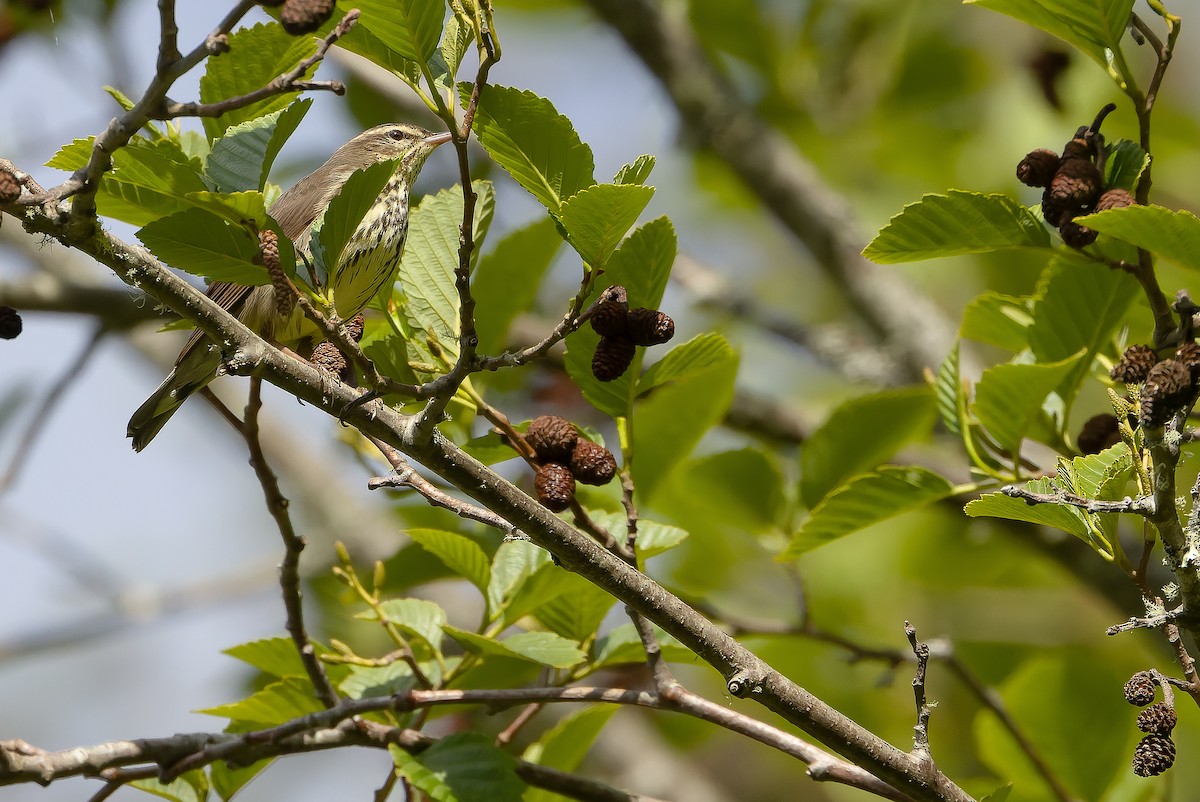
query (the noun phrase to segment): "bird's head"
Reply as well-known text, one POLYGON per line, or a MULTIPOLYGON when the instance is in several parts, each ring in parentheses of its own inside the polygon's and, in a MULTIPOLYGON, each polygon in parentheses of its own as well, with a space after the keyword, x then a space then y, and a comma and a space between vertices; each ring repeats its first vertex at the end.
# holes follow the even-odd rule
POLYGON ((358 135, 341 147, 330 161, 339 161, 352 172, 383 161, 400 159, 400 168, 412 176, 418 170, 432 151, 439 145, 452 139, 449 132, 435 134, 419 126, 406 123, 387 123, 369 129, 358 135))

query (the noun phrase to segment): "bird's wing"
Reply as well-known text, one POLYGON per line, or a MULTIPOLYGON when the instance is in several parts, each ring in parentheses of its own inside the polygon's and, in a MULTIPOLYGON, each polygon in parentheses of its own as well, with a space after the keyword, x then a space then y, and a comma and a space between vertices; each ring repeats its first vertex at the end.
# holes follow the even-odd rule
MULTIPOLYGON (((225 282, 214 282, 209 286, 206 295, 220 306, 235 315, 239 314, 241 307, 253 288, 246 286, 225 282)), ((180 364, 193 350, 205 340, 207 335, 201 329, 197 328, 184 346, 176 360, 176 365, 180 364)))

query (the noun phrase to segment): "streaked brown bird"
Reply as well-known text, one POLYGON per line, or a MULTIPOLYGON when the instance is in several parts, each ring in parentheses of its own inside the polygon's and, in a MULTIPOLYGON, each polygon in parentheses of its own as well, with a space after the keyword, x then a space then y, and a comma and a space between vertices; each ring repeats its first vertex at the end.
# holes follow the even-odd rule
MULTIPOLYGON (((452 137, 449 133, 435 134, 413 124, 389 123, 366 130, 339 148, 323 165, 282 194, 268 211, 299 251, 307 253, 312 226, 355 172, 389 160, 398 160, 394 173, 346 244, 326 296, 332 298, 337 315, 344 321, 354 317, 394 277, 404 249, 408 225, 409 189, 432 150, 452 137)), ((222 358, 219 348, 197 328, 177 358, 174 370, 132 416, 126 432, 137 452, 145 448, 185 400, 217 377, 222 358)), ((285 318, 276 311, 274 288, 270 284, 254 287, 215 281, 208 289, 208 296, 264 338, 293 348, 305 338, 321 339, 317 329, 296 307, 285 318)))

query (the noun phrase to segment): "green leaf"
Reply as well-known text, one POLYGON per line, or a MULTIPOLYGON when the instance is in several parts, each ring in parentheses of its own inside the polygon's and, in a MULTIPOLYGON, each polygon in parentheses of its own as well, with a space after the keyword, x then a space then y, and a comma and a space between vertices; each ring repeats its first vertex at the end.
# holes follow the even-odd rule
POLYGON ((959 358, 960 342, 956 341, 953 349, 939 366, 934 387, 938 411, 943 423, 952 434, 960 434, 963 428, 960 411, 965 408, 965 393, 959 371, 959 358))
MULTIPOLYGON (((690 459, 671 479, 669 494, 680 499, 679 503, 686 504, 690 519, 680 521, 690 526, 690 520, 703 521, 706 526, 728 526, 742 532, 758 534, 777 534, 785 529, 791 531, 790 486, 793 481, 790 477, 785 481, 779 458, 764 447, 752 446, 736 450, 720 452, 690 459)), ((668 509, 674 509, 674 503, 664 502, 668 509)))
MULTIPOLYGON (((1027 660, 1002 682, 998 691, 1005 707, 1016 720, 1021 721, 1033 749, 1052 767, 1072 798, 1099 800, 1114 777, 1129 773, 1128 761, 1139 733, 1127 724, 1133 714, 1118 694, 1108 692, 1128 678, 1129 670, 1111 657, 1079 648, 1042 649, 1039 655, 1027 660), (1052 706, 1046 703, 1049 698, 1057 701, 1052 706)), ((1013 742, 1011 733, 987 711, 977 714, 975 732, 981 761, 1005 777, 1042 783, 1039 773, 1030 766, 1024 750, 1013 742)))
POLYGON ((908 205, 886 225, 863 251, 864 256, 880 264, 888 264, 975 253, 983 253, 1014 247, 1048 248, 1051 240, 1042 223, 1027 209, 1008 196, 1000 194, 985 195, 961 190, 951 190, 946 194, 927 194, 919 201, 908 205))
MULTIPOLYGON (((682 543, 688 536, 688 532, 682 528, 645 519, 639 519, 637 537, 634 545, 640 562, 667 551, 682 543)), ((624 513, 614 512, 592 512, 591 516, 596 524, 619 537, 623 538, 626 531, 626 517, 624 513)))
POLYGON ((259 251, 258 239, 245 227, 233 225, 213 213, 193 207, 147 224, 137 232, 137 236, 154 255, 167 264, 214 281, 225 281, 251 286, 269 283, 269 276, 263 265, 254 263, 259 251))
MULTIPOLYGON (((589 147, 581 142, 570 121, 556 111, 550 101, 531 92, 489 84, 482 88, 474 129, 480 142, 494 160, 551 212, 557 214, 565 200, 581 190, 595 184, 593 155, 589 147)), ((459 84, 465 101, 471 90, 470 84, 459 84)))
MULTIPOLYGON (((192 204, 186 198, 188 193, 208 190, 201 178, 199 161, 186 156, 177 144, 166 140, 151 141, 136 136, 130 143, 113 154, 113 169, 102 177, 96 200, 98 213, 137 226, 141 226, 176 212, 191 208, 192 204)), ((59 150, 46 166, 73 171, 84 167, 90 159, 94 138, 75 141, 59 150)))
POLYGON ((959 333, 961 337, 987 343, 1014 352, 1022 351, 1028 345, 1028 329, 1032 321, 1027 300, 994 292, 985 292, 973 300, 965 309, 959 333))
POLYGON ((1185 210, 1174 212, 1159 206, 1132 205, 1128 207, 1104 211, 1078 218, 1080 223, 1099 232, 1112 236, 1171 260, 1190 270, 1200 270, 1200 220, 1191 212, 1185 210))
POLYGON ((506 337, 513 320, 532 306, 543 278, 563 243, 551 218, 546 217, 509 233, 496 246, 492 252, 481 257, 472 282, 472 291, 477 302, 476 323, 480 353, 496 353, 507 345, 506 337))
POLYGON ((321 285, 325 287, 333 286, 336 292, 340 288, 338 268, 344 249, 392 176, 396 166, 396 161, 386 161, 355 171, 345 183, 343 187, 313 224, 311 231, 310 249, 314 268, 321 285))
POLYGON ((801 496, 807 507, 812 508, 832 489, 848 478, 889 460, 902 445, 929 432, 936 415, 934 398, 928 387, 918 386, 855 397, 836 408, 825 422, 803 443, 800 456, 801 478, 801 496))
POLYGON ((605 616, 616 601, 612 595, 576 574, 566 573, 561 591, 548 601, 537 606, 533 612, 539 621, 552 631, 575 643, 580 643, 594 637, 605 616))
MULTIPOLYGON (((646 662, 646 654, 639 636, 632 623, 625 623, 609 632, 594 643, 592 651, 593 655, 591 667, 593 671, 619 664, 642 663, 646 662)), ((667 661, 693 664, 698 661, 696 655, 684 646, 674 637, 655 625, 654 630, 664 657, 667 661)))
MULTIPOLYGON (((405 311, 414 326, 424 331, 440 343, 448 358, 452 359, 458 355, 459 302, 455 284, 455 272, 459 264, 458 249, 464 207, 461 188, 453 187, 425 197, 411 215, 408 242, 397 277, 407 300, 405 311)), ((475 259, 486 236, 496 206, 491 182, 477 181, 471 185, 477 196, 474 219, 475 259)))
POLYGON ((563 202, 558 214, 559 220, 568 236, 568 241, 589 266, 603 268, 617 246, 648 204, 654 193, 654 188, 631 184, 598 184, 579 191, 563 202))
MULTIPOLYGON (((721 337, 721 357, 704 368, 655 387, 652 392, 639 398, 634 416, 633 431, 634 456, 631 467, 636 486, 646 501, 650 501, 660 482, 686 457, 705 434, 723 418, 732 400, 738 365, 737 355, 721 337)), ((684 349, 679 359, 683 360, 691 348, 708 350, 710 346, 709 335, 701 335, 676 349, 684 349)))
MULTIPOLYGON (((603 704, 584 707, 565 716, 558 723, 525 749, 523 759, 529 762, 566 772, 575 771, 610 718, 620 706, 603 704)), ((531 787, 524 793, 523 802, 556 802, 564 797, 540 788, 531 787)))
POLYGON ((655 165, 655 156, 645 154, 640 156, 631 164, 624 165, 617 173, 613 180, 613 184, 644 184, 655 165))
POLYGON ((140 790, 165 799, 173 800, 177 802, 204 802, 208 797, 208 779, 203 769, 196 769, 185 773, 168 784, 164 784, 155 779, 134 780, 130 785, 140 790))
POLYGON ((641 376, 637 383, 637 397, 645 397, 656 389, 691 377, 727 361, 735 355, 732 348, 722 335, 714 333, 705 333, 675 347, 641 376))
POLYGON ((1040 29, 1067 42, 1092 58, 1102 67, 1107 69, 1109 58, 1105 50, 1117 51, 1129 21, 1134 0, 1022 0, 963 0, 969 4, 974 4, 1002 13, 1040 29))
POLYGON ((1128 448, 1122 442, 1099 453, 1074 458, 1069 461, 1060 459, 1060 468, 1067 469, 1072 479, 1074 493, 1085 498, 1111 500, 1119 499, 1125 494, 1115 495, 1113 485, 1113 478, 1128 474, 1132 468, 1132 458, 1128 448))
POLYGON ((370 32, 383 44, 405 59, 424 64, 437 52, 445 11, 445 3, 441 0, 355 0, 352 6, 363 12, 356 27, 360 26, 370 32))
POLYGON ((870 473, 859 475, 828 494, 811 512, 779 559, 792 559, 825 544, 887 519, 946 497, 953 491, 953 486, 944 478, 924 468, 889 466, 870 473))
POLYGON ((553 564, 545 564, 532 573, 529 577, 514 594, 505 608, 501 620, 504 625, 512 625, 525 616, 534 614, 543 606, 563 593, 572 583, 571 573, 553 564))
POLYGON ((233 722, 259 728, 271 727, 299 717, 325 709, 323 704, 316 697, 308 678, 284 677, 241 701, 196 711, 205 714, 228 718, 233 722))
POLYGON ((413 529, 407 531, 407 535, 422 547, 434 555, 456 573, 464 577, 483 592, 486 593, 490 581, 491 571, 488 558, 481 547, 471 539, 461 535, 441 530, 427 529, 413 529))
POLYGON ((480 654, 514 658, 549 666, 553 668, 567 668, 576 665, 584 659, 585 655, 573 641, 551 632, 524 632, 513 635, 501 641, 447 625, 444 631, 469 651, 480 654))
POLYGON ((1122 188, 1133 192, 1141 175, 1151 162, 1149 156, 1138 143, 1127 139, 1121 139, 1106 146, 1105 174, 1104 187, 1109 188, 1122 188))
MULTIPOLYGON (((446 622, 446 613, 437 603, 422 599, 404 598, 387 600, 380 605, 381 610, 386 621, 406 633, 420 637, 436 654, 441 652, 442 629, 446 622)), ((371 611, 359 616, 365 619, 372 620, 378 617, 371 611)))
POLYGON ((1070 357, 1083 351, 1083 355, 1057 389, 1060 395, 1069 403, 1084 380, 1088 377, 1093 358, 1108 345, 1113 334, 1122 323, 1130 306, 1140 293, 1137 280, 1127 273, 1071 260, 1056 259, 1051 261, 1043 275, 1040 292, 1032 308, 1033 321, 1028 330, 1028 346, 1039 362, 1053 362, 1070 357))
POLYGON ((549 553, 529 541, 511 540, 502 543, 493 556, 490 582, 487 589, 488 610, 490 619, 494 620, 512 600, 515 594, 530 576, 551 562, 549 553))
POLYGON ((275 158, 282 146, 296 129, 312 104, 312 99, 305 98, 296 101, 287 107, 231 127, 212 144, 212 148, 205 162, 205 174, 221 192, 248 190, 261 190, 265 187, 267 176, 275 158))
MULTIPOLYGON (((404 660, 397 660, 382 666, 355 666, 338 686, 340 692, 352 698, 372 698, 407 692, 417 686, 416 677, 411 668, 404 660)), ((437 664, 433 661, 429 661, 421 666, 436 670, 437 664)))
MULTIPOLYGON (((206 70, 199 83, 201 103, 212 103, 243 95, 267 85, 271 80, 295 67, 316 51, 316 41, 310 37, 291 37, 277 23, 261 23, 253 26, 240 28, 229 35, 228 41, 233 57, 211 57, 206 60, 206 70)), ((206 135, 211 142, 231 126, 250 121, 286 107, 293 101, 293 92, 270 96, 246 106, 228 111, 217 117, 203 117, 203 123, 206 135)), ((303 78, 312 77, 315 66, 306 72, 303 78)))
POLYGON ((477 733, 457 733, 441 739, 432 746, 414 756, 393 745, 389 746, 397 771, 414 788, 437 802, 520 802, 526 784, 516 775, 517 762, 512 756, 495 746, 485 737, 477 733))
POLYGON ((447 80, 452 82, 455 75, 469 46, 474 40, 474 33, 471 21, 458 13, 452 13, 446 23, 439 45, 439 49, 446 71, 447 80))
POLYGON ((1007 802, 1013 788, 1013 784, 1009 783, 999 788, 982 798, 979 802, 1007 802))
POLYGON ((258 761, 248 766, 231 767, 226 761, 217 761, 209 765, 209 773, 213 789, 223 802, 227 802, 248 783, 271 764, 275 759, 271 758, 258 761))
MULTIPOLYGON (((966 515, 973 517, 991 517, 1028 522, 1057 528, 1090 542, 1090 533, 1082 512, 1076 508, 1063 505, 1042 504, 1030 505, 1022 500, 1009 497, 999 492, 989 493, 969 502, 965 507, 966 515)), ((1037 493, 1051 493, 1054 489, 1049 479, 1037 479, 1026 484, 1027 490, 1037 493)))
POLYGON ((268 224, 265 199, 262 193, 256 189, 231 193, 221 193, 206 191, 188 193, 187 198, 196 206, 218 216, 235 225, 256 229, 266 228, 268 224))
POLYGON ((1011 363, 995 366, 984 371, 976 387, 976 396, 972 411, 1008 456, 1017 457, 1021 443, 1037 417, 1041 414, 1043 400, 1056 389, 1075 368, 1082 356, 1080 354, 1061 361, 1043 364, 1025 364, 1011 363))
MULTIPOLYGON (((306 677, 307 674, 294 642, 285 636, 248 642, 223 650, 224 653, 274 677, 282 677, 289 676, 306 677)), ((318 654, 327 650, 318 644, 314 644, 318 654)))

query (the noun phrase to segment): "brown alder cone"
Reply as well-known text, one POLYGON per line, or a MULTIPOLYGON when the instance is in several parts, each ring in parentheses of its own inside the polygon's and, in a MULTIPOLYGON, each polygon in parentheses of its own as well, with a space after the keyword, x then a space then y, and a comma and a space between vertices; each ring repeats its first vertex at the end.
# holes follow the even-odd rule
POLYGON ((587 485, 601 486, 610 482, 616 474, 617 467, 614 455, 606 448, 585 438, 579 437, 572 453, 569 466, 576 480, 587 485))
POLYGON ((1135 344, 1127 348, 1120 359, 1110 371, 1110 377, 1115 381, 1131 384, 1136 384, 1144 382, 1150 370, 1158 361, 1155 351, 1147 345, 1135 344))
POLYGON ((23 322, 19 313, 14 308, 7 306, 0 306, 0 339, 10 340, 15 338, 20 335, 23 329, 23 322))
POLYGON ((1082 213, 1090 212, 1098 199, 1102 188, 1103 177, 1098 167, 1085 155, 1069 157, 1064 153, 1063 159, 1049 186, 1044 190, 1042 206, 1045 219, 1053 226, 1059 226, 1064 219, 1068 220, 1082 213))
POLYGON ((1104 211, 1110 209, 1127 207, 1136 204, 1135 198, 1126 190, 1122 188, 1114 188, 1106 191, 1101 195, 1096 204, 1095 211, 1104 211))
POLYGON ((0 204, 9 204, 19 199, 22 191, 21 184, 13 173, 5 170, 0 170, 0 204))
POLYGON ((1157 734, 1149 734, 1140 741, 1135 750, 1132 766, 1135 774, 1142 777, 1154 776, 1162 773, 1173 765, 1176 755, 1176 748, 1170 737, 1157 734))
POLYGON ((568 467, 557 462, 548 462, 539 467, 535 476, 534 486, 539 502, 554 512, 561 512, 569 507, 574 496, 575 490, 575 479, 568 467))
POLYGON ((555 462, 566 464, 570 459, 578 439, 578 432, 574 424, 562 417, 551 415, 543 415, 532 420, 525 434, 525 440, 535 451, 539 461, 544 463, 555 462))
POLYGON ((1164 423, 1187 402, 1194 390, 1190 371, 1186 366, 1174 359, 1166 359, 1151 368, 1141 389, 1141 422, 1147 425, 1160 425, 1164 423))
POLYGON ((1143 707, 1151 703, 1155 698, 1157 684, 1152 674, 1147 671, 1142 671, 1134 674, 1126 683, 1123 689, 1126 700, 1131 704, 1143 707))
POLYGON ((675 328, 673 320, 665 314, 655 309, 637 308, 629 311, 628 337, 635 345, 648 346, 658 345, 668 342, 674 335, 675 328))
POLYGON ((286 0, 280 15, 280 20, 286 32, 294 36, 316 32, 331 17, 335 7, 335 0, 286 0))
POLYGON ((1083 425, 1077 438, 1077 444, 1080 451, 1085 455, 1098 453, 1120 442, 1120 435, 1118 427, 1118 419, 1113 414, 1098 414, 1087 420, 1083 425))
POLYGON ((1175 710, 1165 702, 1158 702, 1151 705, 1140 712, 1137 719, 1137 726, 1139 730, 1149 733, 1153 733, 1166 736, 1170 734, 1177 724, 1177 715, 1175 710))
POLYGON ((267 229, 259 232, 260 258, 267 270, 274 290, 274 300, 276 312, 280 317, 287 317, 295 307, 296 299, 289 281, 283 270, 280 259, 278 237, 275 231, 267 229))
POLYGON ((1059 155, 1053 151, 1043 148, 1039 148, 1028 153, 1016 167, 1016 175, 1022 183, 1032 187, 1045 188, 1049 186, 1059 166, 1061 159, 1059 155))
POLYGON ((594 377, 603 383, 615 380, 624 374, 631 364, 636 352, 636 346, 629 338, 621 336, 602 337, 594 353, 592 361, 592 369, 594 377))
POLYGON ((1098 232, 1086 226, 1079 224, 1073 219, 1063 219, 1059 227, 1059 233, 1064 243, 1070 247, 1078 249, 1094 243, 1098 236, 1098 232))

